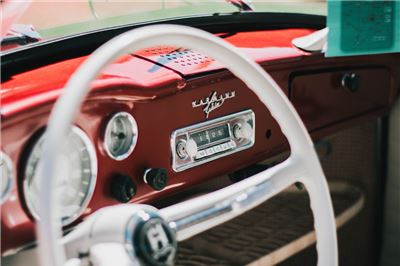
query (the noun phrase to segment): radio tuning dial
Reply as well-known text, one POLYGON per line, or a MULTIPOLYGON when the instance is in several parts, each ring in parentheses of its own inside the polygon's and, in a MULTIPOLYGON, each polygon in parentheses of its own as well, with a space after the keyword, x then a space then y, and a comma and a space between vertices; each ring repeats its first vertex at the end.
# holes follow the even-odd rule
POLYGON ((242 121, 244 122, 239 122, 234 125, 233 128, 233 134, 236 139, 245 139, 243 140, 251 139, 253 134, 253 130, 250 124, 246 122, 242 121))
POLYGON ((183 140, 179 141, 176 148, 177 155, 182 159, 186 159, 187 157, 192 158, 194 158, 196 155, 198 151, 198 147, 195 141, 191 138, 190 137, 187 141, 183 140))

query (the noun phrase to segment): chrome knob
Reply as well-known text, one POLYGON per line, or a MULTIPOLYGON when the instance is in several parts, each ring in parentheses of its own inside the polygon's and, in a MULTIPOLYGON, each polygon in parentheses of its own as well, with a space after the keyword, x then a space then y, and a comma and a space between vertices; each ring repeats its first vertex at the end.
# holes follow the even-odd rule
POLYGON ((192 139, 191 138, 187 140, 180 140, 177 144, 176 148, 176 152, 179 158, 184 159, 188 158, 186 157, 193 158, 196 156, 198 149, 197 143, 192 139))
POLYGON ((252 127, 249 123, 245 122, 238 122, 240 123, 236 123, 233 127, 233 134, 235 138, 240 140, 245 139, 243 140, 251 139, 253 135, 253 131, 252 127))

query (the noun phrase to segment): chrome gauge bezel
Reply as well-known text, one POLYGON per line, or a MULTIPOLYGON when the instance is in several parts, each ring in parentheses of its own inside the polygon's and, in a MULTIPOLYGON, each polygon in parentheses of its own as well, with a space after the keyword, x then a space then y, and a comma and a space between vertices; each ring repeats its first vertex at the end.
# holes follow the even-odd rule
POLYGON ((130 155, 131 155, 135 148, 137 143, 138 137, 138 128, 137 123, 133 116, 130 113, 126 112, 118 112, 113 115, 108 121, 104 132, 103 145, 106 152, 109 157, 115 160, 120 161, 124 160, 125 159, 130 155), (131 130, 132 134, 132 137, 130 141, 130 146, 128 150, 124 153, 117 156, 113 154, 110 150, 110 148, 108 145, 110 136, 110 132, 112 129, 112 125, 114 121, 121 117, 126 118, 129 124, 126 126, 131 130))
MULTIPOLYGON (((90 160, 90 168, 91 172, 88 190, 83 201, 80 205, 79 209, 72 215, 68 217, 62 219, 62 225, 65 226, 70 224, 79 218, 83 214, 92 198, 97 181, 98 164, 96 152, 94 146, 92 142, 85 132, 77 126, 73 126, 71 133, 76 134, 78 138, 82 141, 89 156, 90 160)), ((29 190, 27 176, 27 172, 26 174, 28 164, 31 154, 27 156, 27 159, 24 170, 23 189, 23 193, 26 205, 30 213, 35 220, 39 221, 40 219, 39 215, 34 208, 33 204, 30 200, 28 193, 29 190)), ((36 141, 30 150, 30 153, 32 153, 36 145, 40 145, 45 140, 45 136, 43 133, 36 141)))
POLYGON ((9 156, 2 151, 0 151, 1 160, 3 161, 4 165, 5 168, 6 166, 7 172, 8 174, 6 178, 7 186, 4 191, 1 191, 0 200, 0 204, 4 203, 8 198, 11 193, 14 182, 15 173, 12 161, 9 156))

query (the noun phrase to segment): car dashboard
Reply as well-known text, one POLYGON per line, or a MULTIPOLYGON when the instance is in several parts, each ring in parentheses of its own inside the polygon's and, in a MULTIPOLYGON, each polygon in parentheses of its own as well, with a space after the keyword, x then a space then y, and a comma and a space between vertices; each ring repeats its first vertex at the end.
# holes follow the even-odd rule
MULTIPOLYGON (((215 60, 202 53, 179 47, 158 46, 131 53, 111 64, 93 84, 90 94, 85 100, 64 149, 76 158, 65 159, 65 165, 59 165, 60 183, 55 192, 62 194, 64 230, 68 231, 93 212, 106 206, 133 202, 152 204, 186 189, 216 177, 237 171, 288 150, 288 144, 277 123, 255 94, 242 82, 215 60), (74 176, 71 182, 67 176, 74 176)), ((312 33, 316 29, 302 28, 286 28, 272 30, 233 32, 220 32, 215 34, 234 45, 243 53, 259 63, 274 79, 295 107, 314 140, 333 134, 354 124, 375 118, 387 113, 399 91, 400 77, 399 54, 334 58, 327 58, 321 53, 311 53, 297 49, 291 43, 293 39, 312 33)), ((40 148, 51 109, 69 77, 88 56, 80 56, 40 67, 13 76, 3 82, 1 91, 2 151, 10 160, 10 177, 14 185, 2 206, 2 255, 12 254, 35 241, 35 221, 37 210, 37 184, 35 185, 35 167, 40 157, 40 148)))

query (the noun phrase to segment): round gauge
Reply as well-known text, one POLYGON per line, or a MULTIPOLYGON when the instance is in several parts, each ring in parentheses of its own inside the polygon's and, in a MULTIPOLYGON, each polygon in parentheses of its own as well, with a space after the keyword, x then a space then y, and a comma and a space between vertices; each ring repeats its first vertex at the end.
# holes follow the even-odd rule
MULTIPOLYGON (((97 160, 94 148, 89 138, 82 130, 77 127, 73 127, 61 149, 61 153, 57 162, 56 169, 56 174, 54 182, 54 193, 58 196, 57 204, 59 207, 60 218, 63 225, 69 224, 78 218, 86 208, 92 195, 96 181, 97 175, 97 160)), ((43 135, 35 144, 29 155, 25 169, 25 176, 23 184, 23 189, 25 200, 29 210, 35 219, 39 219, 38 214, 40 187, 37 168, 42 151, 43 145, 45 139, 43 135)))
POLYGON ((133 117, 129 113, 123 112, 119 112, 111 117, 107 124, 105 132, 104 143, 107 154, 112 158, 116 160, 122 160, 128 157, 132 152, 136 144, 138 135, 138 131, 137 124, 133 117))
POLYGON ((0 203, 2 203, 6 200, 9 195, 10 194, 13 182, 13 178, 14 174, 12 162, 10 158, 4 153, 0 151, 0 157, 1 177, 1 182, 0 186, 1 194, 0 203))

